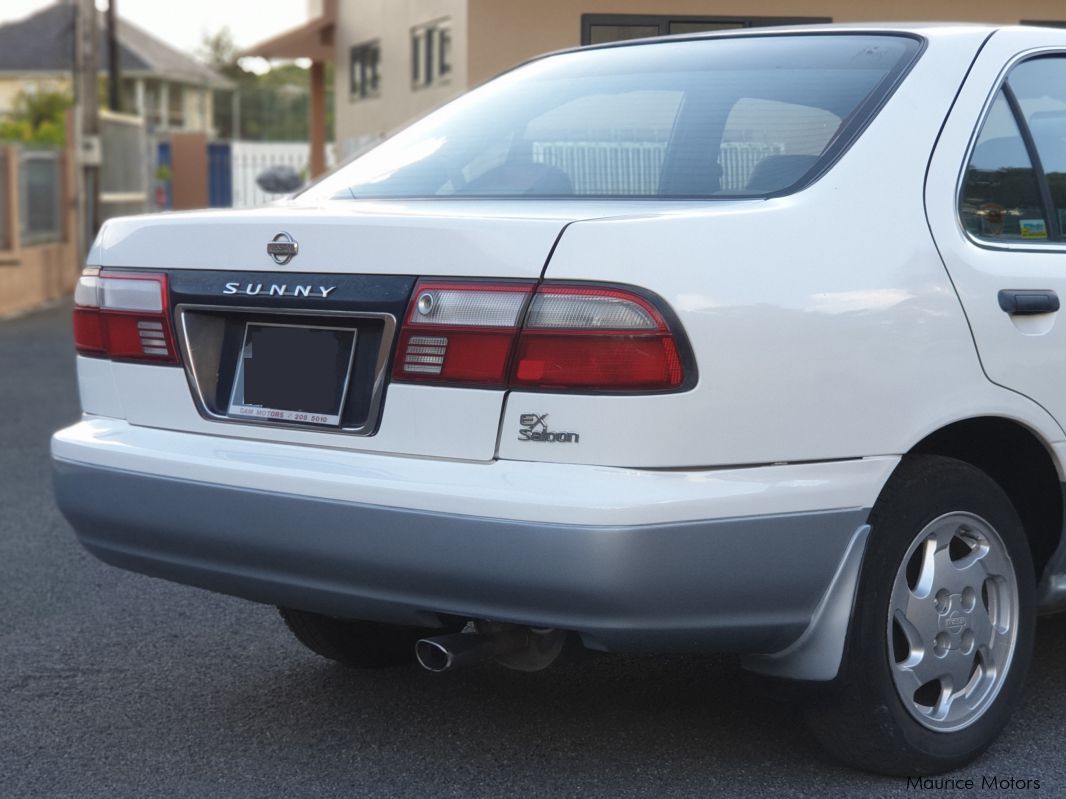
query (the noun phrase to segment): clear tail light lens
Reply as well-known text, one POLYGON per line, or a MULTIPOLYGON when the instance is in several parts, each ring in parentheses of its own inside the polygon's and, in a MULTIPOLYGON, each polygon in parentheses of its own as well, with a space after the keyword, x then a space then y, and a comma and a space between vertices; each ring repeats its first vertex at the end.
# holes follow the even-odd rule
POLYGON ((417 285, 402 326, 393 375, 395 381, 449 383, 494 388, 626 392, 640 392, 678 389, 684 384, 685 372, 674 333, 654 303, 634 292, 620 288, 544 284, 534 291, 534 284, 452 283, 423 280, 417 285))
POLYGON ((111 272, 90 268, 84 271, 75 289, 74 334, 76 349, 80 354, 105 357, 120 360, 175 364, 179 361, 168 313, 167 277, 162 274, 111 272))

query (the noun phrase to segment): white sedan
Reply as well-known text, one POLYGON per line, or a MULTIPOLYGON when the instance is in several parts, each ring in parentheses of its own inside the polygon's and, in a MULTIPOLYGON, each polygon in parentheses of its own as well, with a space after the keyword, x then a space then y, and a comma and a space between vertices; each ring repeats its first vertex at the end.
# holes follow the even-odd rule
POLYGON ((53 436, 56 500, 87 549, 113 565, 278 606, 296 637, 319 655, 364 668, 417 660, 434 672, 489 658, 525 671, 547 667, 570 641, 604 652, 735 652, 754 670, 810 684, 806 713, 816 738, 846 763, 889 774, 927 774, 962 766, 990 745, 1018 704, 1033 649, 1036 613, 1066 605, 1062 480, 1066 464, 1066 327, 1057 326, 1058 290, 1066 288, 1066 30, 949 26, 792 28, 628 42, 555 54, 532 61, 463 96, 283 204, 255 210, 169 214, 112 220, 100 232, 76 292, 75 334, 83 420, 53 436))

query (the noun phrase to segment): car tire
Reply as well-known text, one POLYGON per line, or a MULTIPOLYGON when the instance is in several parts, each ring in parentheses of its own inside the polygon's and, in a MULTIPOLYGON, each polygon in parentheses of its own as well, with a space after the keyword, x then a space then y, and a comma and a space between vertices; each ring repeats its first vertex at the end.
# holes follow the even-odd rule
POLYGON ((919 776, 945 772, 971 762, 995 740, 1019 702, 1031 660, 1035 629, 1035 580, 1029 543, 1015 508, 999 485, 983 472, 967 463, 940 456, 913 456, 903 460, 870 513, 871 528, 843 658, 837 679, 805 708, 806 719, 817 740, 836 758, 856 768, 892 776, 919 776))
POLYGON ((440 634, 440 630, 430 630, 364 621, 338 619, 316 613, 288 608, 278 607, 279 612, 291 632, 299 642, 316 654, 352 668, 384 668, 408 664, 415 660, 415 642, 426 635, 440 634))

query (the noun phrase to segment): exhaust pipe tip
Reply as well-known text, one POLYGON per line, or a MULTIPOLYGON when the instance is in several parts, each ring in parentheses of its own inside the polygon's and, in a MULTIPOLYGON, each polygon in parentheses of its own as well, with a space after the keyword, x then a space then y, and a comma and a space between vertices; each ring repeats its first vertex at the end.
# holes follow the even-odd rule
POLYGON ((445 645, 435 639, 421 639, 416 643, 415 652, 418 663, 425 669, 431 672, 440 673, 448 671, 455 664, 452 654, 445 645))
POLYGON ((450 671, 461 666, 479 663, 512 653, 528 646, 528 632, 522 628, 500 630, 489 634, 476 633, 456 633, 418 640, 415 646, 416 659, 423 668, 435 673, 450 671))

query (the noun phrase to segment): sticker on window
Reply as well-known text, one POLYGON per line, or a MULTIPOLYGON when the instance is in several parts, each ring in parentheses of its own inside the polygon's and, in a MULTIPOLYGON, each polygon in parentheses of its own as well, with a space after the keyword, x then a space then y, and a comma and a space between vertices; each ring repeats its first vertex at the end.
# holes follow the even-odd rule
POLYGON ((1020 234, 1023 239, 1047 239, 1047 234, 1046 222, 1042 219, 1023 219, 1019 221, 1020 234))

